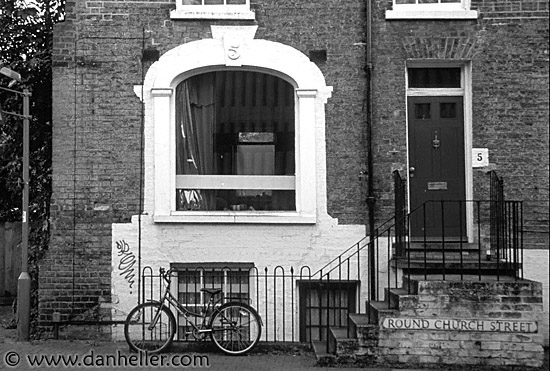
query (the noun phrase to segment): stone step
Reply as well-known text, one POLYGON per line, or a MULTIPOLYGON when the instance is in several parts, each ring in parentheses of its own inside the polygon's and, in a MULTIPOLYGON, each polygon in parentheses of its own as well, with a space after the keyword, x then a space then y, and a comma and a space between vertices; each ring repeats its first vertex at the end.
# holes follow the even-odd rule
POLYGON ((480 256, 479 251, 447 251, 449 250, 441 251, 423 251, 409 251, 403 259, 408 259, 409 255, 411 260, 443 260, 443 256, 447 260, 454 260, 459 261, 461 260, 470 262, 475 261, 476 262, 480 260, 485 261, 487 256, 483 255, 480 256))
POLYGON ((378 325, 380 319, 385 317, 398 315, 399 310, 390 307, 390 303, 387 301, 367 301, 367 306, 368 314, 370 321, 370 323, 374 325, 378 325))
POLYGON ((390 307, 393 308, 400 309, 400 303, 403 299, 407 299, 411 296, 415 296, 416 298, 416 295, 410 295, 407 289, 403 288, 390 288, 392 289, 385 288, 385 298, 387 302, 389 299, 390 307))
POLYGON ((412 242, 404 247, 405 255, 403 258, 408 258, 422 260, 425 258, 429 260, 442 260, 444 255, 447 260, 472 260, 478 261, 479 259, 486 260, 486 251, 478 243, 436 242, 412 242))
POLYGON ((334 364, 336 360, 336 356, 334 354, 330 354, 327 350, 327 343, 323 341, 312 341, 311 343, 318 365, 330 365, 334 364))
POLYGON ((337 356, 352 356, 357 354, 359 348, 357 338, 352 334, 350 329, 343 327, 331 327, 329 330, 328 354, 334 354, 337 356))
POLYGON ((365 327, 372 326, 372 325, 369 320, 369 315, 367 314, 355 313, 350 313, 348 316, 349 319, 350 329, 353 333, 358 334, 361 328, 365 327))
POLYGON ((359 350, 358 351, 360 355, 375 355, 378 344, 379 329, 378 325, 369 323, 369 314, 349 314, 350 322, 350 330, 352 334, 354 334, 358 341, 359 350))
POLYGON ((412 242, 406 245, 406 250, 417 251, 421 251, 425 250, 430 251, 438 251, 442 250, 460 252, 460 251, 469 252, 475 252, 480 251, 480 245, 476 243, 444 242, 412 242))
POLYGON ((467 274, 500 275, 504 276, 515 274, 514 265, 501 263, 499 265, 495 260, 490 261, 482 260, 484 261, 450 260, 445 260, 445 264, 440 260, 429 260, 425 261, 420 259, 412 260, 398 258, 392 260, 391 264, 392 268, 396 268, 403 269, 406 273, 415 274, 423 274, 425 270, 427 274, 440 274, 444 273, 451 274, 467 274))

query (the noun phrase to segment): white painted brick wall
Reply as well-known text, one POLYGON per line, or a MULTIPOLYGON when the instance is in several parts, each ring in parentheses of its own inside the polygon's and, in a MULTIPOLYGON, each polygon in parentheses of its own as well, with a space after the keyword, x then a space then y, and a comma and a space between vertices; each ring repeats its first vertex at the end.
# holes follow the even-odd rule
MULTIPOLYGON (((159 267, 167 267, 174 262, 253 262, 261 273, 266 266, 271 273, 275 267, 281 265, 287 273, 293 266, 297 276, 301 266, 309 266, 312 273, 364 237, 365 226, 347 225, 343 226, 332 223, 319 223, 315 225, 237 225, 211 224, 155 224, 149 216, 142 216, 141 266, 151 266, 156 274, 159 267)), ((113 224, 112 273, 113 319, 124 319, 127 313, 137 303, 137 278, 132 288, 120 273, 119 265, 120 261, 116 241, 123 241, 128 243, 132 252, 138 256, 138 228, 137 217, 134 217, 131 224, 113 224)), ((285 329, 286 336, 290 336, 292 327, 290 310, 287 310, 285 329)), ((298 328, 298 307, 296 304, 294 316, 294 329, 298 328)), ((114 339, 121 339, 122 332, 114 329, 114 339)), ((286 301, 290 302, 291 290, 285 291, 286 301)), ((273 315, 272 302, 267 312, 270 319, 273 315)), ((279 340, 282 335, 281 327, 277 331, 279 340)), ((366 262, 364 258, 360 265, 366 268, 366 262)), ((282 302, 280 295, 276 301, 282 302)), ((273 333, 273 324, 269 325, 273 333)))
POLYGON ((536 281, 541 282, 543 287, 543 317, 540 323, 540 331, 543 335, 545 347, 549 345, 549 318, 550 314, 549 309, 550 292, 549 285, 550 287, 549 266, 549 250, 524 250, 524 278, 536 281))

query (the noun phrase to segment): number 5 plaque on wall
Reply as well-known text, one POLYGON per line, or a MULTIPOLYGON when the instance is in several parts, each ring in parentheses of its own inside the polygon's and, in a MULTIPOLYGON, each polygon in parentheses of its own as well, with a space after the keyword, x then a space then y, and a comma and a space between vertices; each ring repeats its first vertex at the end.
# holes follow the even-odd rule
POLYGON ((473 148, 472 151, 472 167, 476 168, 477 167, 485 167, 489 165, 489 150, 486 148, 473 148))

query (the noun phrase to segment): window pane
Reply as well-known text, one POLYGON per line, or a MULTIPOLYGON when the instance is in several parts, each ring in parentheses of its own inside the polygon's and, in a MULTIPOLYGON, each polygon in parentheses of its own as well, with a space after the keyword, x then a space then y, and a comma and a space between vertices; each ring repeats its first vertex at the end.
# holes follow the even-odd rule
POLYGON ((430 103, 418 103, 414 105, 415 109, 415 119, 431 119, 431 115, 430 108, 431 107, 430 103))
POLYGON ((261 73, 242 71, 221 71, 195 76, 181 83, 176 90, 176 173, 183 175, 295 175, 294 88, 285 81, 277 77, 261 73), (253 165, 239 165, 239 161, 249 162, 253 160, 257 163, 253 165), (260 159, 252 159, 258 155, 260 159), (260 144, 264 147, 254 147, 260 144))
POLYGON ((283 190, 248 190, 244 189, 234 190, 192 190, 178 189, 176 193, 176 210, 181 211, 204 211, 208 210, 225 211, 291 211, 295 210, 295 192, 292 190, 287 191, 283 190))
POLYGON ((443 118, 455 118, 457 117, 456 110, 456 103, 440 103, 440 117, 443 118))
POLYGON ((202 5, 202 0, 183 0, 183 5, 202 5))
POLYGON ((461 68, 408 68, 408 82, 410 88, 461 88, 461 68))
POLYGON ((232 284, 245 286, 248 285, 249 276, 249 272, 248 270, 244 270, 240 271, 236 270, 238 271, 229 271, 227 272, 227 276, 228 282, 232 284))
POLYGON ((227 4, 230 5, 242 5, 246 4, 246 0, 227 0, 227 4))
POLYGON ((222 271, 206 271, 203 273, 204 277, 204 286, 206 287, 210 287, 221 288, 221 287, 224 283, 224 272, 222 271))
POLYGON ((418 4, 431 4, 438 3, 438 0, 419 0, 418 4))
MULTIPOLYGON (((176 89, 176 175, 203 176, 234 175, 245 176, 295 176, 294 88, 287 82, 277 77, 263 73, 244 71, 219 71, 194 76, 182 82, 176 89)), ((192 185, 188 183, 179 183, 176 198, 177 210, 225 210, 238 211, 295 210, 295 200, 294 191, 276 191, 277 187, 264 189, 264 185, 253 184, 262 190, 237 189, 242 185, 237 184, 222 190, 208 180, 208 184, 192 185), (217 190, 205 190, 212 187, 217 190)))
POLYGON ((250 295, 249 283, 250 277, 249 269, 229 268, 209 268, 208 263, 205 263, 204 269, 190 270, 182 270, 178 271, 178 276, 180 283, 185 282, 196 281, 198 284, 188 285, 179 284, 178 289, 178 299, 188 309, 195 312, 210 299, 210 295, 201 293, 201 288, 218 288, 222 289, 222 295, 233 300, 241 300, 244 302, 248 302, 250 295), (183 277, 193 277, 191 278, 181 278, 183 277))
POLYGON ((416 0, 395 0, 395 4, 415 4, 416 2, 416 0))
POLYGON ((179 272, 178 277, 178 283, 181 285, 192 285, 200 283, 200 277, 198 273, 196 272, 179 272))
POLYGON ((237 175, 270 175, 274 174, 275 156, 275 145, 237 145, 237 175))
POLYGON ((224 1, 222 0, 204 0, 204 4, 207 5, 223 5, 224 3, 224 1))

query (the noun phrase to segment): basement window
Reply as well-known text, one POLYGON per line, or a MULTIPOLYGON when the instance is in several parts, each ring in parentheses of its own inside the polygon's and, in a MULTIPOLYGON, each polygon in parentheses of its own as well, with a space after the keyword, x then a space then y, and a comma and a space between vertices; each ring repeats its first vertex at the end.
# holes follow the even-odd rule
MULTIPOLYGON (((172 263, 171 268, 177 269, 177 293, 178 301, 188 310, 195 313, 200 313, 208 302, 210 295, 200 290, 206 288, 218 288, 223 291, 215 297, 216 301, 220 296, 225 298, 220 304, 222 304, 227 301, 238 301, 249 304, 251 294, 250 279, 250 272, 254 267, 254 263, 172 263)), ((193 329, 186 321, 180 318, 178 322, 178 340, 189 340, 193 338, 190 334, 193 329)), ((201 317, 195 317, 196 325, 200 326, 201 317)), ((193 320, 190 316, 188 319, 193 320)))
POLYGON ((226 19, 249 20, 255 20, 255 13, 250 10, 250 0, 176 0, 176 9, 171 12, 171 19, 226 19))
POLYGON ((470 10, 470 0, 393 0, 393 4, 392 9, 386 11, 386 20, 397 19, 478 19, 478 12, 475 10, 470 10))

